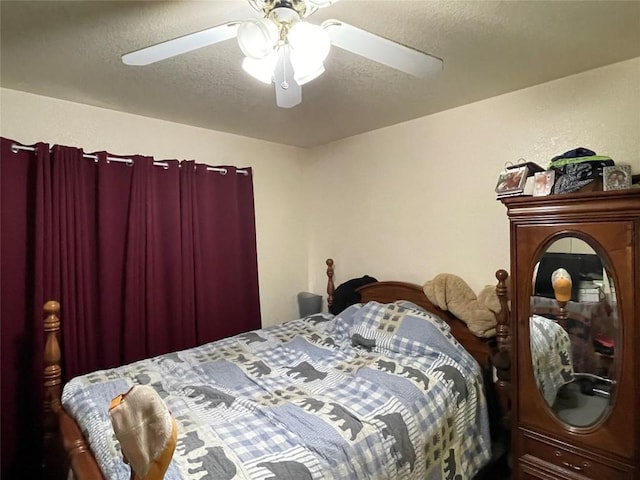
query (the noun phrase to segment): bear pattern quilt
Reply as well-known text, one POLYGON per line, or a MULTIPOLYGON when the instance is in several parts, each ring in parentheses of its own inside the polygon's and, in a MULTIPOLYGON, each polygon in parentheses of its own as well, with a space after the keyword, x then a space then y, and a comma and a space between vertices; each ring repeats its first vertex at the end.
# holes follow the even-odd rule
POLYGON ((548 405, 552 406, 561 387, 573 381, 573 368, 571 352, 571 341, 567 332, 553 320, 536 314, 530 316, 530 340, 534 373, 538 386, 548 405))
POLYGON ((124 462, 107 413, 111 399, 137 384, 152 385, 164 400, 178 424, 178 443, 165 479, 265 479, 301 480, 310 479, 403 479, 468 480, 490 459, 490 439, 487 411, 479 365, 452 336, 446 323, 409 302, 386 304, 371 302, 351 306, 337 316, 320 314, 209 343, 205 345, 74 378, 63 389, 63 406, 80 426, 106 478, 129 480, 130 470, 124 462))

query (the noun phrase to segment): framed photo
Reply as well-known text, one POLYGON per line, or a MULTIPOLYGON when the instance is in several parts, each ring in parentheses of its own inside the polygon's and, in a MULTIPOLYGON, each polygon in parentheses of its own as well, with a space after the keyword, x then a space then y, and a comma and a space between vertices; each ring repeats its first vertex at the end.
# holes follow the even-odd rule
POLYGON ((497 184, 494 191, 499 195, 505 195, 521 193, 524 191, 524 188, 528 174, 528 167, 525 165, 507 169, 500 173, 497 184))
POLYGON ((613 166, 607 166, 603 167, 603 190, 608 191, 626 189, 631 187, 631 169, 630 165, 615 165, 613 166))
POLYGON ((550 171, 536 172, 534 175, 534 183, 533 196, 546 196, 550 194, 555 180, 555 170, 548 170, 550 171))

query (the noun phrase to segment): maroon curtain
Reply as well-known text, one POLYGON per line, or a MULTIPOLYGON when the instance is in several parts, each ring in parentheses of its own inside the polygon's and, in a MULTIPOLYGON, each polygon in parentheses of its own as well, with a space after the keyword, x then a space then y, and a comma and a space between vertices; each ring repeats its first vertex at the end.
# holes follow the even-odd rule
POLYGON ((2 469, 4 478, 6 462, 20 457, 22 446, 9 447, 7 439, 15 438, 29 415, 33 424, 25 442, 38 442, 40 398, 40 381, 42 373, 42 303, 51 298, 61 302, 63 373, 65 379, 100 368, 106 368, 171 351, 175 351, 259 327, 260 321, 252 176, 251 169, 243 169, 244 175, 231 166, 212 168, 190 161, 162 160, 163 166, 155 165, 152 158, 132 155, 130 163, 116 162, 110 154, 98 152, 96 161, 84 157, 82 149, 38 144, 35 152, 11 152, 13 141, 2 138, 2 469))
POLYGON ((34 155, 27 152, 11 152, 11 142, 0 139, 0 302, 1 393, 1 478, 19 478, 17 467, 23 466, 25 478, 39 478, 38 469, 41 444, 38 416, 42 403, 42 368, 38 368, 37 364, 42 365, 42 354, 44 339, 34 302, 35 246, 35 226, 34 217, 36 198, 37 161, 34 155))

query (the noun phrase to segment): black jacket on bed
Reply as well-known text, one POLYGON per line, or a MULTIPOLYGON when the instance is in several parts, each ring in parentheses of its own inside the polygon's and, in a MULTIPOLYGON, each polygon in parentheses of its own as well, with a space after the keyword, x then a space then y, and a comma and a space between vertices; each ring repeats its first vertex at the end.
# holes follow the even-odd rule
POLYGON ((360 294, 356 290, 360 287, 369 283, 378 282, 376 278, 366 275, 362 277, 351 279, 339 285, 335 290, 333 296, 333 301, 328 311, 332 314, 337 315, 349 306, 360 302, 361 298, 360 294))

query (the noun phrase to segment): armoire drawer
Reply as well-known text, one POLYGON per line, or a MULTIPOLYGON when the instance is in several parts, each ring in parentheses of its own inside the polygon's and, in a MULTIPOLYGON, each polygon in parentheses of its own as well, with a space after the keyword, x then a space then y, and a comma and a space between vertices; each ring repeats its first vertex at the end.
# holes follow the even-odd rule
POLYGON ((536 440, 525 435, 523 438, 525 457, 529 463, 538 463, 537 459, 558 468, 562 471, 566 473, 569 478, 574 476, 592 479, 610 479, 623 480, 627 479, 632 480, 633 476, 633 472, 628 468, 624 468, 623 464, 618 467, 612 464, 604 463, 594 459, 594 456, 572 452, 556 445, 536 440))

